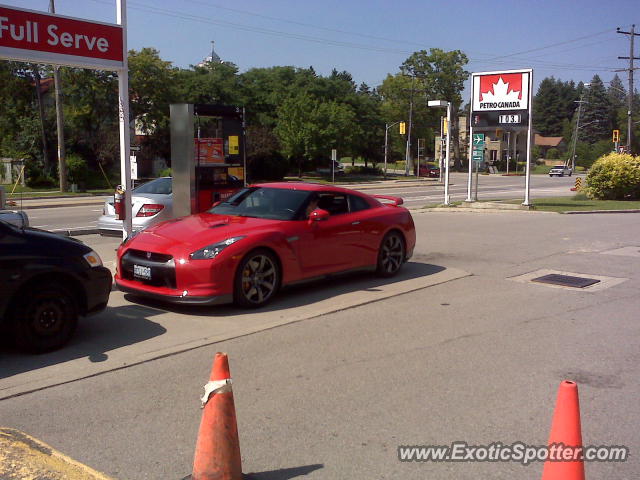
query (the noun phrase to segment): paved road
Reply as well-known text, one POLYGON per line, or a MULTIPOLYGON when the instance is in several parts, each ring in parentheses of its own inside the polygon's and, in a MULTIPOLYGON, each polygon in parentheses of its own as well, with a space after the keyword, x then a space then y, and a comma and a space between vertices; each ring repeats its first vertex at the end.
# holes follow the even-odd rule
MULTIPOLYGON (((547 441, 558 383, 566 377, 579 382, 584 443, 628 445, 633 456, 625 463, 588 463, 587 478, 637 479, 639 461, 640 373, 639 337, 640 227, 637 214, 583 215, 573 216, 534 212, 475 213, 459 211, 415 213, 418 241, 414 259, 437 267, 461 269, 474 275, 310 319, 193 349, 47 389, 0 401, 0 425, 26 431, 65 453, 119 479, 181 479, 190 472, 200 415, 199 400, 215 351, 229 352, 238 417, 244 470, 252 480, 315 479, 413 479, 436 478, 446 480, 541 478, 542 464, 523 466, 512 463, 399 463, 397 445, 439 445, 462 440, 474 445, 520 441, 539 446, 547 441), (614 277, 621 282, 599 290, 573 291, 517 281, 512 278, 541 269, 553 269, 576 274, 614 277)), ((54 379, 78 363, 92 368, 124 353, 156 342, 177 343, 185 322, 211 328, 228 314, 215 309, 185 319, 184 312, 164 313, 161 322, 141 306, 136 314, 122 315, 117 322, 83 322, 83 355, 71 358, 64 352, 32 358, 1 350, 12 361, 0 373, 8 379, 38 373, 44 365, 54 379), (100 339, 105 334, 121 340, 105 350, 100 339)), ((303 307, 313 307, 318 288, 301 291, 298 300, 303 307)))
MULTIPOLYGON (((101 215, 103 198, 93 198, 95 204, 91 205, 31 209, 27 211, 32 226, 49 230, 96 229, 97 218, 101 215)), ((424 179, 420 185, 397 185, 375 188, 375 184, 362 185, 368 193, 383 194, 401 196, 408 208, 419 208, 429 204, 442 203, 444 198, 444 187, 434 179, 424 179)), ((515 198, 524 198, 524 177, 508 177, 496 175, 479 175, 478 199, 485 200, 515 198)), ((574 184, 576 177, 550 178, 548 176, 534 175, 531 182, 531 197, 569 196, 575 194, 569 190, 574 184)), ((467 174, 451 173, 451 180, 450 191, 452 201, 461 201, 467 198, 467 174)), ((52 198, 51 202, 57 201, 52 198)))

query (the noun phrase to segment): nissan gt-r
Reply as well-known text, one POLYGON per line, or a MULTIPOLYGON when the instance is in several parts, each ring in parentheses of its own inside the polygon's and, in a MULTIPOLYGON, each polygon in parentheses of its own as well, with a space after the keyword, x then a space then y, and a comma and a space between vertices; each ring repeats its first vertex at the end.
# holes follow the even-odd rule
POLYGON ((367 194, 349 189, 325 185, 304 183, 269 183, 248 186, 204 213, 169 220, 132 234, 119 246, 116 284, 121 291, 172 303, 213 305, 232 302, 243 307, 259 307, 269 302, 283 285, 353 270, 371 270, 384 277, 394 276, 412 255, 416 239, 413 220, 408 210, 401 206, 402 198, 367 194))

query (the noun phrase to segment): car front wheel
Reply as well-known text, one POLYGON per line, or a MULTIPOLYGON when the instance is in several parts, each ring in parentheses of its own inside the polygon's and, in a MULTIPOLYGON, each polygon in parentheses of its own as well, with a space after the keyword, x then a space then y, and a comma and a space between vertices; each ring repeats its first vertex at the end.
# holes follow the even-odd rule
POLYGON ((278 262, 276 258, 270 251, 263 249, 259 249, 249 253, 242 261, 239 266, 236 273, 234 285, 234 301, 237 305, 248 308, 258 308, 268 303, 275 295, 279 287, 281 279, 281 274, 278 262))
POLYGON ((13 311, 12 317, 16 344, 23 350, 35 353, 42 353, 60 348, 71 338, 77 326, 78 316, 76 301, 73 295, 66 288, 59 286, 37 285, 20 297, 13 311))
POLYGON ((385 277, 392 277, 398 273, 405 259, 405 249, 404 240, 399 232, 389 232, 383 239, 378 253, 377 270, 378 275, 385 277))

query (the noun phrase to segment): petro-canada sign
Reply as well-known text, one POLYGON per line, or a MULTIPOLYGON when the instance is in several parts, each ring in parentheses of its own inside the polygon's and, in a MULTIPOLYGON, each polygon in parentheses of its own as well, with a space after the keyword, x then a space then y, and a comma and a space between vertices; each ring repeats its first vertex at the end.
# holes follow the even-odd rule
POLYGON ((492 72, 473 74, 473 111, 477 112, 501 110, 528 110, 530 82, 531 75, 529 71, 522 71, 516 72, 511 71, 507 72, 492 72))
POLYGON ((64 65, 107 70, 119 70, 123 68, 123 27, 118 25, 102 23, 8 7, 0 4, 0 57, 18 61, 64 65))

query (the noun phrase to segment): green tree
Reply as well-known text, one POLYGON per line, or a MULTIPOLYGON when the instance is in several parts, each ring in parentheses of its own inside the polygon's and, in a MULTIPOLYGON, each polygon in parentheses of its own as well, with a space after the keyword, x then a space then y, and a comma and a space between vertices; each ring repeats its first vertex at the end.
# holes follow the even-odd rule
POLYGON ((37 158, 40 154, 41 150, 40 146, 41 138, 37 109, 35 104, 34 91, 29 66, 23 63, 2 61, 0 65, 0 156, 12 158, 37 158))
MULTIPOLYGON (((563 130, 564 122, 571 119, 577 106, 575 102, 578 98, 576 88, 574 82, 563 82, 552 77, 548 77, 543 79, 533 100, 533 124, 535 129, 543 136, 559 136, 563 134, 563 130)), ((565 137, 567 141, 571 137, 565 137)))
POLYGON ((436 48, 431 48, 428 53, 425 49, 414 53, 400 66, 401 72, 419 78, 427 99, 431 100, 436 99, 445 100, 452 103, 451 133, 454 157, 457 168, 462 168, 462 161, 458 138, 459 134, 458 116, 462 105, 462 92, 464 88, 464 83, 470 75, 464 68, 468 61, 467 56, 459 50, 447 51, 436 48))
POLYGON ((161 60, 158 51, 152 48, 144 48, 138 52, 134 50, 129 52, 129 59, 130 115, 135 122, 136 130, 144 132, 140 157, 150 159, 158 156, 170 159, 169 104, 178 100, 176 81, 177 71, 170 62, 161 60))
POLYGON ((583 104, 583 109, 580 124, 579 134, 578 138, 592 144, 600 140, 609 138, 611 134, 611 105, 606 90, 600 77, 596 74, 592 79, 584 97, 587 103, 583 104))
POLYGON ((91 171, 99 171, 98 162, 115 172, 119 170, 120 159, 119 148, 118 103, 117 78, 116 73, 96 70, 68 68, 60 68, 64 88, 65 98, 64 107, 65 129, 67 133, 67 144, 68 154, 76 153, 85 158, 91 171))
POLYGON ((242 103, 242 98, 240 80, 238 74, 238 68, 230 62, 219 63, 209 62, 202 66, 194 66, 190 69, 180 70, 177 74, 176 80, 178 84, 177 94, 180 101, 186 103, 219 104, 233 105, 242 103))

